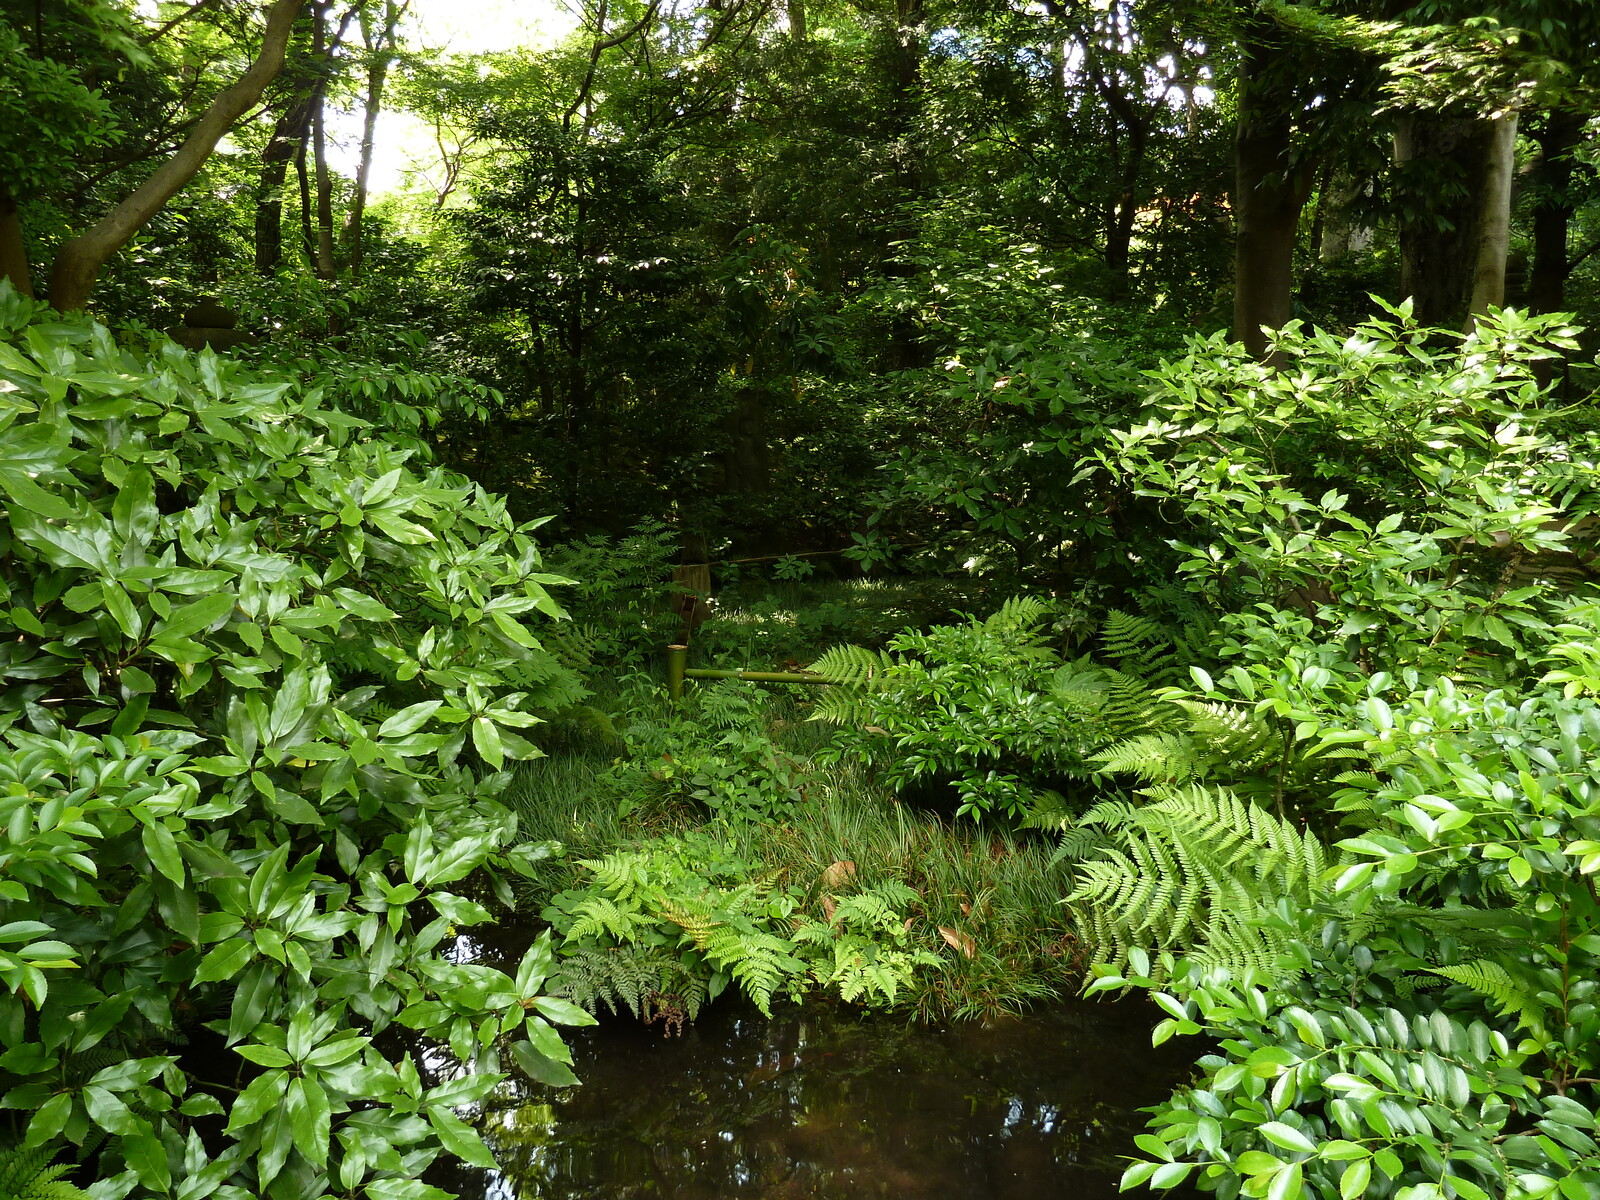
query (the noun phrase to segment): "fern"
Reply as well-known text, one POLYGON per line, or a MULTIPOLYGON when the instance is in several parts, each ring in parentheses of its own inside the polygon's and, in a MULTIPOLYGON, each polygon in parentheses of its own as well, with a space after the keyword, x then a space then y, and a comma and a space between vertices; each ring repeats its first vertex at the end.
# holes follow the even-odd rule
POLYGON ((1051 607, 1048 601, 1032 596, 1018 596, 1009 599, 983 623, 985 628, 996 633, 1004 632, 1032 634, 1051 612, 1051 607))
POLYGON ((563 957, 549 987, 552 993, 595 1013, 602 1004, 615 1016, 624 1007, 637 1019, 650 1023, 681 1012, 691 1021, 697 1018, 709 995, 709 979, 685 966, 679 954, 662 947, 643 947, 635 945, 602 950, 581 948, 563 957))
POLYGON ((591 668, 608 647, 612 637, 603 627, 590 623, 579 624, 569 621, 542 633, 542 645, 563 665, 574 670, 585 671, 591 668))
POLYGON ((608 937, 620 945, 629 942, 639 933, 656 925, 655 919, 636 908, 624 908, 606 896, 594 896, 582 902, 573 913, 576 919, 566 934, 568 941, 577 942, 587 939, 599 939, 608 937))
MULTIPOLYGON (((1180 784, 1191 781, 1224 784, 1253 799, 1280 801, 1286 792, 1300 792, 1318 783, 1349 777, 1349 772, 1333 776, 1332 763, 1363 758, 1364 752, 1356 748, 1295 739, 1288 727, 1249 706, 1213 702, 1178 696, 1162 701, 1163 714, 1146 709, 1142 718, 1147 728, 1156 730, 1120 739, 1091 760, 1105 773, 1133 775, 1146 784, 1180 784)), ((1130 709, 1124 720, 1140 720, 1136 709, 1130 709)))
POLYGON ((898 911, 914 901, 917 895, 910 887, 898 881, 891 880, 839 901, 830 919, 833 924, 863 930, 893 932, 903 928, 903 919, 898 911))
POLYGON ((807 670, 830 683, 851 687, 880 686, 895 664, 894 658, 887 651, 875 651, 853 645, 842 645, 831 648, 813 662, 807 670))
POLYGON ((1184 788, 1157 788, 1150 791, 1152 802, 1143 806, 1111 801, 1091 809, 1080 824, 1100 830, 1107 842, 1079 865, 1077 884, 1067 898, 1097 963, 1123 967, 1131 948, 1185 950, 1200 963, 1224 967, 1238 975, 1249 967, 1270 968, 1289 943, 1289 934, 1263 921, 1275 900, 1284 897, 1304 906, 1320 893, 1319 881, 1326 868, 1326 853, 1317 838, 1226 790, 1192 786, 1184 788))
POLYGON ((0 1151, 0 1200, 89 1200, 88 1193, 58 1178, 72 1169, 69 1164, 52 1164, 56 1149, 48 1145, 29 1148, 14 1147, 0 1151))
POLYGON ((1459 984, 1488 999, 1502 1015, 1515 1015, 1520 1025, 1543 1036, 1547 1003, 1539 997, 1536 986, 1513 976, 1502 963, 1485 959, 1457 965, 1427 968, 1430 973, 1459 984))
POLYGON ((655 888, 653 877, 656 872, 656 865, 648 851, 624 850, 609 855, 600 860, 581 860, 579 864, 593 872, 595 883, 599 888, 619 901, 637 903, 655 888))
POLYGON ((1102 623, 1098 637, 1101 655, 1117 665, 1123 673, 1145 680, 1148 686, 1157 686, 1178 681, 1179 671, 1172 646, 1173 640, 1167 628, 1147 616, 1135 615, 1119 610, 1110 610, 1102 623))
POLYGON ((763 1014, 771 1017, 772 996, 787 982, 806 973, 806 965, 791 953, 791 943, 758 928, 743 914, 724 914, 724 921, 684 925, 685 934, 711 965, 738 981, 763 1014))
POLYGON ((1109 774, 1131 774, 1148 783, 1182 783, 1202 773, 1204 761, 1190 738, 1172 733, 1142 734, 1122 741, 1091 759, 1100 769, 1109 774))
POLYGON ((813 975, 823 984, 837 987, 841 997, 847 1002, 870 1001, 877 998, 890 1005, 895 1003, 900 989, 913 983, 918 967, 939 965, 939 957, 925 950, 890 949, 854 935, 833 941, 831 956, 812 965, 813 975))

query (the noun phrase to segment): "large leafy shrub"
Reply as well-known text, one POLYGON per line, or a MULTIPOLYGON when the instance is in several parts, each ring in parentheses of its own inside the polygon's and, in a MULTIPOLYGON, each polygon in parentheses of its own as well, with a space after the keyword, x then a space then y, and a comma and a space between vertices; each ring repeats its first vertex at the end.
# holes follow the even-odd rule
MULTIPOLYGON (((1127 975, 1105 967, 1095 988, 1149 987, 1169 1015, 1155 1036, 1205 1032, 1218 1042, 1197 1083, 1161 1106, 1126 1181, 1170 1187, 1189 1179, 1220 1195, 1452 1198, 1590 1196, 1600 1184, 1600 1146, 1594 1141, 1600 1097, 1600 982, 1600 911, 1592 882, 1600 861, 1600 704, 1537 685, 1520 697, 1498 690, 1473 694, 1442 681, 1393 702, 1369 697, 1331 737, 1360 744, 1383 770, 1351 775, 1338 803, 1364 832, 1339 843, 1345 857, 1321 880, 1279 887, 1284 856, 1259 830, 1270 818, 1227 815, 1162 828, 1164 839, 1183 848, 1168 864, 1191 908, 1212 913, 1196 929, 1234 928, 1230 941, 1181 957, 1129 952, 1127 975), (1215 869, 1218 846, 1236 851, 1227 870, 1215 869)), ((1128 897, 1102 889, 1091 873, 1075 898, 1091 922, 1113 921, 1128 897)), ((1123 918, 1119 936, 1159 936, 1163 922, 1123 918)), ((1144 909, 1157 918, 1183 913, 1176 901, 1153 897, 1144 909)), ((1562 672, 1581 688, 1600 682, 1580 666, 1562 672)), ((1154 839, 1128 837, 1142 858, 1154 839)), ((1117 867, 1116 855, 1099 860, 1099 876, 1117 867)))
POLYGON ((1190 672, 1198 691, 1165 691, 1187 720, 1112 748, 1100 761, 1148 782, 1143 806, 1104 805, 1066 846, 1082 863, 1071 903, 1100 963, 1094 990, 1148 987, 1168 1014, 1155 1038, 1205 1032, 1213 1042, 1196 1082, 1159 1107, 1123 1186, 1193 1184, 1224 1197, 1591 1198, 1599 1188, 1596 977, 1600 972, 1600 793, 1595 614, 1579 535, 1595 508, 1596 435, 1553 404, 1532 369, 1547 347, 1573 344, 1563 317, 1488 316, 1463 340, 1417 328, 1403 307, 1343 338, 1291 326, 1277 338, 1282 370, 1252 362, 1219 340, 1193 343, 1189 357, 1162 370, 1148 423, 1122 433, 1106 461, 1169 514, 1191 584, 1223 612, 1218 665, 1190 672), (1325 842, 1339 858, 1319 870, 1325 842))
POLYGON ((28 1147, 69 1143, 99 1200, 131 1195, 310 1198, 332 1191, 381 1199, 437 1194, 419 1176, 441 1150, 487 1165, 487 1152, 456 1112, 494 1087, 503 1039, 522 1031, 516 1060, 542 1079, 572 1081, 553 1022, 587 1021, 574 1006, 539 994, 552 954, 541 940, 512 977, 449 953, 454 930, 489 920, 469 875, 507 892, 502 876, 543 852, 514 844, 515 818, 496 800, 506 759, 527 756, 528 709, 577 685, 541 647, 529 620, 559 615, 532 539, 494 496, 422 463, 421 449, 339 409, 321 389, 170 345, 124 349, 99 325, 49 322, 0 287, 0 618, 2 622, 0 714, 0 1089, 28 1147), (468 1069, 431 1082, 404 1049, 416 1035, 447 1045, 468 1069))
POLYGON ((1290 325, 1273 342, 1281 370, 1261 364, 1220 337, 1193 340, 1187 356, 1155 371, 1158 388, 1141 423, 1111 435, 1101 459, 1122 483, 1158 504, 1187 581, 1212 601, 1235 636, 1223 652, 1272 664, 1314 645, 1331 648, 1343 674, 1468 671, 1487 678, 1525 677, 1536 663, 1556 598, 1582 573, 1573 535, 1596 509, 1600 439, 1554 404, 1537 380, 1537 362, 1576 345, 1575 331, 1561 315, 1526 317, 1511 310, 1481 318, 1468 336, 1419 327, 1405 305, 1343 337, 1290 325))

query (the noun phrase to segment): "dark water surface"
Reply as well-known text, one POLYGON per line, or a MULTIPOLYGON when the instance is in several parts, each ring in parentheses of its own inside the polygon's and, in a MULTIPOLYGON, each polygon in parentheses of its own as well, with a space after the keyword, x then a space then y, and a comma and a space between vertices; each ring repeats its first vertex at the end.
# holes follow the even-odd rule
POLYGON ((1094 1200, 1117 1195, 1118 1155, 1128 1153, 1144 1118, 1134 1110, 1163 1096, 1201 1050, 1187 1038, 1153 1052, 1148 1033, 1158 1013, 1142 1005, 1081 1003, 986 1027, 925 1028, 823 1008, 788 1010, 769 1020, 747 1008, 716 1006, 674 1039, 633 1023, 614 1021, 569 1035, 581 1087, 557 1090, 512 1085, 491 1103, 482 1128, 501 1169, 434 1181, 484 1200, 562 1200, 658 1197, 664 1200, 842 1200, 882 1196, 918 1200, 1094 1200))

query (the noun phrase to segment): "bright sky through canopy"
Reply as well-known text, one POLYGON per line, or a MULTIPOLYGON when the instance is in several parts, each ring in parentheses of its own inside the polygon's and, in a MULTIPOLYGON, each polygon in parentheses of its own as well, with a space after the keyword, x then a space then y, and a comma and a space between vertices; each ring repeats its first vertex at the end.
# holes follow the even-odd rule
MULTIPOLYGON (((559 0, 412 0, 406 42, 414 51, 465 54, 514 49, 521 46, 548 47, 561 39, 577 25, 577 14, 559 0)), ((377 128, 371 184, 374 195, 397 189, 411 171, 428 172, 437 159, 427 128, 407 114, 384 109, 377 128)), ((353 176, 359 153, 361 115, 357 113, 331 114, 334 146, 329 153, 339 171, 353 176)))

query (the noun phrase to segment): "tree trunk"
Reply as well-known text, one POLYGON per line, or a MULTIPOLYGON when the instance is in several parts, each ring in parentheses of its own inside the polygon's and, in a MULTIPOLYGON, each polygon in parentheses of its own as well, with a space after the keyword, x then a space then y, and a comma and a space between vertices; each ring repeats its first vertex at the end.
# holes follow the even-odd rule
POLYGON ((20 222, 17 204, 4 189, 0 186, 0 280, 8 280, 19 294, 31 298, 33 294, 30 268, 20 222))
POLYGON ((306 136, 311 114, 310 91, 296 99, 278 120, 272 136, 262 154, 261 172, 258 185, 254 232, 255 268, 260 275, 272 275, 282 261, 282 228, 283 192, 289 168, 306 136))
POLYGON ((309 123, 305 135, 297 148, 295 160, 299 192, 299 219, 301 239, 306 262, 312 265, 316 263, 316 243, 312 215, 314 210, 313 191, 310 180, 310 153, 311 131, 309 123))
POLYGON ((1478 232, 1492 124, 1479 117, 1413 112, 1401 116, 1394 136, 1395 156, 1409 201, 1400 229, 1401 296, 1412 298, 1416 319, 1424 325, 1461 328, 1469 307, 1477 264, 1478 232))
POLYGON ((1313 240, 1319 260, 1325 263, 1334 263, 1370 245, 1371 230, 1358 224, 1349 211, 1362 194, 1365 185, 1363 180, 1338 170, 1331 172, 1319 203, 1320 232, 1313 240))
MULTIPOLYGON (((888 222, 885 241, 911 243, 919 236, 918 220, 912 213, 912 203, 927 196, 926 162, 916 120, 918 94, 926 45, 923 0, 896 0, 896 26, 883 64, 889 87, 878 136, 883 145, 893 147, 891 168, 899 201, 895 215, 888 222)), ((889 319, 889 352, 892 369, 914 369, 928 364, 929 348, 922 344, 916 324, 909 314, 897 313, 889 319)), ((884 246, 885 274, 892 278, 911 279, 921 270, 900 258, 892 246, 884 246)))
POLYGON ((57 254, 52 272, 50 301, 61 312, 82 309, 104 264, 175 195, 194 178, 227 130, 257 102, 266 86, 281 70, 289 37, 301 0, 274 0, 268 8, 260 52, 239 80, 219 94, 202 114, 181 146, 139 187, 89 230, 65 243, 57 254))
POLYGON ((387 74, 392 61, 399 23, 409 6, 410 0, 397 4, 392 0, 387 0, 384 27, 375 44, 369 37, 367 50, 375 55, 369 63, 360 154, 351 204, 343 234, 347 259, 353 279, 360 279, 364 264, 364 218, 375 146, 375 132, 384 93, 387 74))
POLYGON ((791 40, 797 44, 806 42, 808 36, 807 21, 805 7, 805 0, 787 0, 786 9, 791 40))
POLYGON ((1504 306, 1506 267, 1509 245, 1511 199, 1518 117, 1514 110, 1493 119, 1486 150, 1480 208, 1477 217, 1473 285, 1468 307, 1468 327, 1477 316, 1486 314, 1490 308, 1504 306))
POLYGON ((1112 299, 1121 300, 1127 296, 1131 285, 1131 243, 1138 210, 1138 185, 1147 152, 1149 121, 1125 96, 1112 97, 1112 81, 1104 80, 1103 93, 1110 108, 1127 133, 1126 150, 1121 162, 1116 196, 1107 233, 1106 264, 1111 276, 1110 289, 1112 299))
POLYGON ((751 378, 741 392, 727 420, 726 429, 729 441, 724 460, 727 491, 732 494, 745 493, 763 494, 770 490, 771 453, 767 439, 765 403, 759 385, 751 378))
POLYGON ((1531 174, 1535 201, 1532 217, 1533 251, 1527 298, 1532 313, 1560 312, 1566 308, 1565 286, 1570 270, 1568 247, 1570 223, 1576 209, 1571 189, 1574 170, 1574 153, 1582 143, 1585 123, 1581 114, 1563 109, 1551 111, 1533 136, 1540 149, 1531 174))
POLYGON ((316 187, 316 227, 313 263, 314 271, 320 279, 331 281, 337 276, 334 240, 334 223, 332 209, 333 185, 326 154, 325 108, 326 89, 319 87, 313 112, 312 129, 312 157, 316 187))
POLYGON ((1239 125, 1235 145, 1236 182, 1233 199, 1235 218, 1235 278, 1233 334, 1255 357, 1267 356, 1268 335, 1262 331, 1280 329, 1289 319, 1292 308, 1293 260, 1300 214, 1308 196, 1314 172, 1312 161, 1292 165, 1293 126, 1291 117, 1268 83, 1271 74, 1283 69, 1281 47, 1269 41, 1271 33, 1258 28, 1242 39, 1239 125))

